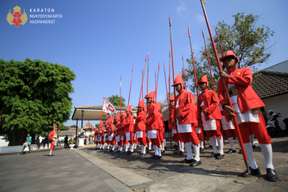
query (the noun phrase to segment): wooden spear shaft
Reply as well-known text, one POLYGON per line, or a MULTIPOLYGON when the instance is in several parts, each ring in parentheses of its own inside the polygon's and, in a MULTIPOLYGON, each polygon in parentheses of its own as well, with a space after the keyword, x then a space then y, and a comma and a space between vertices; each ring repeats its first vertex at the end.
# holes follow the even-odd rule
MULTIPOLYGON (((221 63, 220 65, 220 60, 219 58, 217 49, 214 41, 213 38, 210 25, 208 19, 207 13, 205 7, 203 3, 203 0, 200 0, 201 5, 205 20, 208 30, 210 39, 212 46, 214 54, 219 72, 220 76, 222 74, 223 70, 221 63)), ((247 156, 246 151, 244 147, 242 136, 240 132, 240 129, 235 115, 232 119, 235 129, 236 127, 236 131, 241 149, 241 150, 243 157, 244 162, 247 170, 249 169, 247 160, 247 156)), ((231 107, 233 107, 231 102, 227 86, 223 83, 225 97, 226 97, 228 104, 231 107)))

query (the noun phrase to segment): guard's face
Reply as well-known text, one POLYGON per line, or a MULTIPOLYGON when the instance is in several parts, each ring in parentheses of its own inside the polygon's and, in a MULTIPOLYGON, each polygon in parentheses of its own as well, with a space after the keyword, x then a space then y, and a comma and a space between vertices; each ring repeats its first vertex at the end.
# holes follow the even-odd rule
POLYGON ((151 104, 152 103, 152 99, 151 98, 147 98, 146 101, 147 105, 151 104))
POLYGON ((177 84, 176 86, 175 84, 175 88, 178 93, 180 93, 181 92, 183 88, 181 84, 177 84))
POLYGON ((207 88, 207 84, 205 83, 200 83, 199 85, 201 90, 205 90, 207 88))
POLYGON ((236 60, 232 57, 230 57, 226 58, 223 62, 225 67, 229 69, 230 68, 231 68, 235 67, 237 63, 236 64, 236 60))

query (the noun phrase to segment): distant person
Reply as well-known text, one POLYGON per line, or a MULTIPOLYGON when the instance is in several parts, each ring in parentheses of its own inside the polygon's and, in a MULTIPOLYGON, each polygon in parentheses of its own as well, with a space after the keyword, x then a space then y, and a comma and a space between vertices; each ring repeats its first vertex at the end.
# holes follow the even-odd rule
POLYGON ((64 139, 64 148, 69 148, 68 136, 66 135, 64 139))
POLYGON ((53 127, 51 131, 50 131, 48 135, 48 139, 50 143, 50 149, 49 156, 51 156, 55 155, 55 148, 57 140, 57 131, 56 133, 57 128, 57 124, 55 123, 53 123, 53 127))
POLYGON ((28 151, 31 152, 31 148, 32 138, 29 133, 28 133, 26 137, 26 139, 23 145, 22 152, 22 153, 26 153, 25 152, 24 150, 27 148, 25 147, 28 147, 28 151))
POLYGON ((41 145, 40 138, 39 134, 36 138, 36 143, 38 151, 39 150, 41 145))

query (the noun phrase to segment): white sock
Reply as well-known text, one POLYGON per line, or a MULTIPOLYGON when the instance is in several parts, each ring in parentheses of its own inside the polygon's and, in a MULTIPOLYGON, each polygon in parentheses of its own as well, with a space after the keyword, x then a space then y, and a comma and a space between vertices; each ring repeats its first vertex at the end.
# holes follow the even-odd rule
POLYGON ((189 160, 193 158, 192 149, 192 142, 189 142, 185 143, 186 157, 187 160, 189 160))
POLYGON ((125 144, 125 152, 128 152, 129 146, 129 144, 125 144))
POLYGON ((209 138, 210 142, 211 146, 212 145, 214 155, 215 154, 219 153, 218 152, 216 142, 217 144, 217 141, 215 137, 216 136, 213 136, 209 138))
POLYGON ((142 154, 146 154, 146 146, 142 145, 141 148, 141 152, 142 154))
POLYGON ((253 153, 253 148, 251 143, 245 143, 245 145, 244 143, 247 155, 249 167, 251 167, 253 169, 257 169, 258 167, 258 166, 255 160, 253 153))
POLYGON ((204 149, 204 142, 202 141, 200 141, 200 148, 203 149, 204 149))
POLYGON ((149 142, 148 147, 149 150, 153 149, 152 148, 152 144, 153 143, 149 142))
POLYGON ((179 146, 179 151, 183 152, 184 154, 184 142, 180 142, 180 140, 178 144, 179 146))
POLYGON ((193 150, 195 155, 194 158, 196 161, 200 161, 200 145, 199 144, 197 145, 193 145, 193 150))
POLYGON ((159 147, 157 147, 158 152, 158 156, 161 156, 161 148, 159 147))
POLYGON ((273 158, 272 145, 270 144, 260 144, 262 155, 263 153, 266 170, 267 168, 274 169, 273 162, 273 158))
POLYGON ((234 142, 234 141, 233 137, 229 137, 228 140, 230 150, 231 149, 235 149, 234 142))
POLYGON ((220 155, 224 155, 224 150, 223 137, 221 136, 222 137, 217 137, 218 146, 220 155))
POLYGON ((130 143, 130 152, 132 152, 133 154, 135 146, 134 144, 131 145, 130 143))

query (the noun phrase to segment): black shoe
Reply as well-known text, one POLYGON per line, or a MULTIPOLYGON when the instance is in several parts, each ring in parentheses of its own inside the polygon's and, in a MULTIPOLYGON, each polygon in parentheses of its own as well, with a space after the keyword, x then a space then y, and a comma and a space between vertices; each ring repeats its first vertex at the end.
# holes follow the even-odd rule
POLYGON ((244 172, 238 175, 242 177, 254 176, 259 177, 261 174, 259 168, 254 169, 250 167, 249 166, 249 170, 247 170, 244 172))
POLYGON ((184 161, 185 163, 189 163, 189 164, 194 162, 196 160, 192 159, 187 160, 189 159, 185 159, 184 161))
POLYGON ((154 159, 158 160, 162 158, 162 156, 155 155, 154 158, 154 159))
POLYGON ((265 179, 268 181, 273 182, 277 182, 279 179, 277 173, 275 172, 276 171, 270 168, 268 168, 267 170, 266 168, 266 172, 265 179))
POLYGON ((231 148, 226 152, 229 154, 238 152, 234 149, 232 149, 231 148))
POLYGON ((219 153, 215 154, 213 153, 214 158, 217 160, 219 160, 220 154, 219 153))
POLYGON ((224 153, 223 155, 219 154, 216 159, 219 160, 224 159, 224 153))
POLYGON ((194 160, 190 165, 190 166, 195 167, 201 164, 201 161, 197 161, 193 159, 194 160))
POLYGON ((249 166, 250 174, 253 176, 257 176, 257 177, 261 175, 260 170, 259 168, 254 169, 250 167, 249 166))

